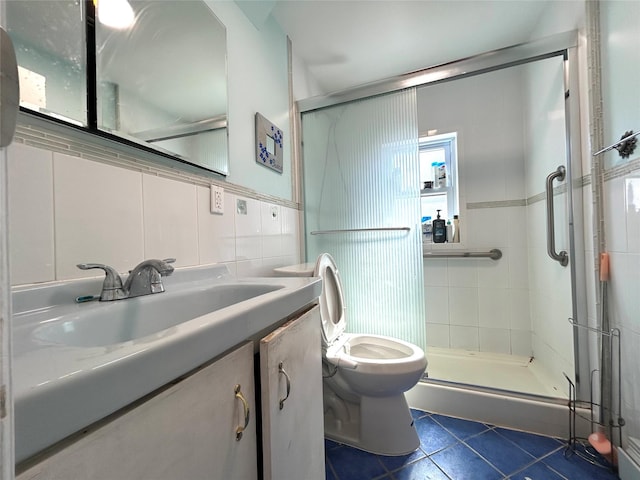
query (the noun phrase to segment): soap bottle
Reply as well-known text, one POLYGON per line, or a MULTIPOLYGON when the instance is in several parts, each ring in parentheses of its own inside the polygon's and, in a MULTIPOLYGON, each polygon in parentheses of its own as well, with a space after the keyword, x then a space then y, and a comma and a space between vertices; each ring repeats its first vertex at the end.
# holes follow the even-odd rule
POLYGON ((429 216, 425 216, 427 217, 422 217, 422 226, 423 242, 426 243, 432 243, 432 228, 431 217, 429 216))
POLYGON ((460 230, 459 217, 458 215, 454 215, 453 220, 453 227, 454 231, 453 236, 452 243, 459 243, 460 241, 460 230))
POLYGON ((445 220, 440 218, 440 211, 442 210, 437 210, 437 217, 432 223, 432 234, 434 243, 444 243, 446 240, 446 224, 445 220))
POLYGON ((453 241, 453 226, 451 220, 448 220, 446 226, 446 241, 450 243, 453 241))

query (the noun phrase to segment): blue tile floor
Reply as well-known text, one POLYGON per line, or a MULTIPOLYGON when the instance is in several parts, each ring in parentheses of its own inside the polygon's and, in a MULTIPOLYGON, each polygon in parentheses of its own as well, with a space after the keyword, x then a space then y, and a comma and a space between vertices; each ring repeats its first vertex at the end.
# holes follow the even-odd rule
POLYGON ((575 454, 565 455, 565 442, 552 438, 411 409, 421 442, 419 450, 405 456, 393 457, 372 454, 327 440, 325 441, 326 480, 502 480, 617 480, 618 476, 609 469, 594 466, 575 454))

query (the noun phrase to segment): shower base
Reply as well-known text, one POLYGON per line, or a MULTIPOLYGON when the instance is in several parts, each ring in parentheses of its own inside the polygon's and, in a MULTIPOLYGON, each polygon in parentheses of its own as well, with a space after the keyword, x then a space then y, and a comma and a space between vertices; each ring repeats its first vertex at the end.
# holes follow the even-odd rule
MULTIPOLYGON (((489 424, 567 439, 570 435, 568 401, 561 386, 554 387, 538 366, 527 357, 430 348, 427 352, 429 377, 422 380, 405 394, 410 407, 450 416, 478 421, 489 424)), ((588 436, 590 429, 588 408, 578 408, 576 430, 578 436, 588 436)))
POLYGON ((536 361, 524 356, 428 347, 427 352, 428 366, 427 370, 429 378, 460 384, 465 384, 546 397, 568 399, 567 390, 568 384, 556 385, 553 380, 536 361))

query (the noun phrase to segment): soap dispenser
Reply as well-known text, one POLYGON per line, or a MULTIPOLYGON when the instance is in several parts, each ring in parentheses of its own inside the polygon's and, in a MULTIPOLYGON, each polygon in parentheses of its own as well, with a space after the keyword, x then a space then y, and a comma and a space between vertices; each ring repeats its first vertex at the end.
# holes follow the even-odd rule
POLYGON ((442 210, 437 210, 437 217, 432 223, 432 227, 433 243, 445 243, 446 239, 446 224, 445 220, 440 218, 440 211, 442 210))

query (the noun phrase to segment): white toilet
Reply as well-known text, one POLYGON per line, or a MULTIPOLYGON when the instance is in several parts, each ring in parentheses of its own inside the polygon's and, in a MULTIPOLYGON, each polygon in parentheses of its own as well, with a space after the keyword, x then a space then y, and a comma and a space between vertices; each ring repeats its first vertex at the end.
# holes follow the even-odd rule
MULTIPOLYGON (((426 354, 417 346, 401 340, 379 335, 345 333, 346 319, 341 280, 333 258, 327 253, 318 256, 312 275, 323 278, 323 287, 319 302, 322 325, 323 351, 323 388, 325 437, 373 453, 385 455, 405 455, 417 449, 420 442, 404 394, 408 390, 417 384, 427 366, 426 354)), ((288 267, 284 267, 277 272, 286 276, 288 267)), ((294 266, 292 271, 300 272, 302 266, 294 266)))

